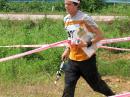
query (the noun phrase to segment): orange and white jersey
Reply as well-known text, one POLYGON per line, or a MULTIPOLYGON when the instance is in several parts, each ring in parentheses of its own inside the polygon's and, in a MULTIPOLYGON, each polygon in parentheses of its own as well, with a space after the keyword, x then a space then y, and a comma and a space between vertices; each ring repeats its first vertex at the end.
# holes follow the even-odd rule
MULTIPOLYGON (((80 11, 78 11, 76 15, 72 17, 69 15, 65 16, 64 18, 65 30, 66 30, 68 34, 68 38, 71 40, 81 39, 81 40, 86 42, 89 41, 94 38, 94 34, 91 32, 89 32, 89 31, 85 25, 85 23, 86 23, 91 26, 98 27, 96 23, 94 21, 89 15, 84 13, 80 11)), ((88 47, 78 48, 75 47, 71 48, 70 46, 70 53, 69 58, 73 60, 80 61, 86 60, 87 59, 92 56, 94 52, 95 54, 95 46, 91 46, 93 47, 87 48, 88 47), (89 52, 88 50, 89 49, 89 52)))

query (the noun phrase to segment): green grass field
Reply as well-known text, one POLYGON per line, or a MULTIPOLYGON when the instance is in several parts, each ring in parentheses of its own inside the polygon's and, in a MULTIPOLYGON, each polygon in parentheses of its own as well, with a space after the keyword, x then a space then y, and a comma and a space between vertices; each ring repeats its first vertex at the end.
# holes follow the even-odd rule
MULTIPOLYGON (((17 45, 36 44, 43 44, 52 43, 63 40, 67 38, 67 35, 65 31, 64 32, 63 22, 54 20, 44 19, 46 20, 34 21, 17 21, 1 20, 0 27, 0 33, 2 37, 0 38, 1 44, 2 45, 17 45)), ((61 62, 60 57, 64 48, 53 48, 38 53, 26 56, 22 58, 16 59, 1 63, 0 68, 1 79, 5 79, 10 80, 8 79, 15 80, 19 80, 26 79, 23 81, 29 80, 38 75, 38 76, 42 76, 44 75, 44 71, 50 74, 54 74, 58 68, 58 66, 61 62), (28 77, 27 79, 25 78, 28 77)), ((125 67, 119 69, 123 69, 119 75, 124 75, 124 71, 126 72, 125 76, 129 76, 130 72, 126 69, 129 68, 129 56, 126 58, 121 57, 112 61, 110 61, 112 56, 125 56, 130 53, 129 52, 115 51, 110 51, 102 49, 99 49, 97 52, 98 61, 99 67, 108 66, 108 69, 110 70, 101 69, 102 73, 105 74, 116 74, 113 68, 119 68, 121 66, 125 67), (108 64, 112 64, 111 66, 108 64), (110 68, 112 68, 113 69, 109 69, 110 68), (108 73, 105 72, 108 71, 108 73)), ((129 31, 130 31, 129 27, 127 27, 129 23, 127 19, 122 22, 123 21, 115 21, 114 20, 112 24, 102 23, 98 23, 103 32, 105 38, 112 38, 125 37, 129 36, 129 31)), ((0 57, 5 57, 16 54, 31 50, 36 48, 0 48, 1 52, 0 57)), ((109 46, 124 48, 130 48, 130 43, 128 42, 122 42, 124 43, 119 43, 108 45, 109 46)))
MULTIPOLYGON (((52 48, 47 50, 36 53, 20 58, 0 63, 0 97, 61 97, 63 91, 64 81, 64 73, 61 78, 56 85, 54 83, 56 71, 59 70, 59 66, 61 62, 60 58, 64 48, 52 48)), ((62 20, 58 20, 44 19, 45 20, 33 21, 30 20, 20 21, 0 20, 0 46, 13 45, 21 45, 42 44, 52 43, 63 40, 67 38, 67 34, 64 30, 64 25, 62 20)), ((130 91, 130 52, 120 51, 116 51, 101 49, 97 49, 97 63, 99 71, 103 78, 108 84, 117 94, 125 92, 130 91)), ((15 2, 11 3, 0 0, 0 12, 5 14, 10 13, 17 13, 40 14, 66 14, 63 3, 58 2, 54 4, 50 3, 42 3, 38 2, 26 3, 19 3, 15 2), (52 6, 56 7, 52 10, 52 6)), ((82 10, 86 11, 92 15, 123 16, 130 16, 130 6, 127 4, 110 4, 103 6, 101 6, 98 1, 97 5, 93 5, 93 0, 89 1, 89 3, 84 0, 82 1, 87 2, 82 5, 82 10)), ((130 36, 130 19, 124 19, 122 20, 118 20, 107 22, 98 22, 99 27, 103 32, 104 38, 111 38, 126 37, 130 36)), ((78 82, 76 89, 76 97, 105 97, 100 94, 93 91, 85 82, 82 78, 78 82)), ((8 56, 25 52, 36 48, 0 48, 0 59, 8 56)), ((122 43, 118 43, 107 45, 113 47, 126 48, 130 49, 130 42, 124 42, 122 43)))
MULTIPOLYGON (((63 78, 59 84, 59 86, 55 86, 53 82, 55 79, 55 74, 59 67, 61 61, 60 57, 64 49, 65 48, 52 48, 47 50, 20 58, 3 62, 0 63, 0 86, 1 94, 0 96, 4 97, 54 97, 53 94, 56 97, 61 95, 62 94, 63 86, 63 78)), ((51 43, 63 40, 67 38, 67 35, 64 29, 63 21, 57 20, 43 19, 45 20, 33 21, 29 20, 23 21, 18 21, 0 20, 0 34, 1 36, 0 41, 1 45, 5 46, 6 45, 11 45, 38 44, 44 44, 51 43)), ((130 54, 129 52, 117 51, 112 51, 101 49, 100 48, 97 52, 97 61, 100 73, 104 76, 108 75, 113 76, 126 78, 130 77, 130 54)), ((101 23, 103 22, 98 23, 100 28, 102 29, 104 37, 108 38, 127 37, 130 36, 129 20, 124 20, 120 21, 116 20, 109 24, 110 23, 101 23)), ((31 50, 36 48, 0 48, 0 56, 1 58, 31 50)), ((84 90, 83 94, 80 94, 81 89, 85 89, 85 85, 81 82, 80 81, 79 85, 83 86, 76 92, 78 96, 75 97, 90 97, 90 95, 93 95, 93 97, 101 97, 101 95, 97 93, 95 95, 90 88, 90 90, 85 90, 87 91, 89 96, 85 96, 86 92, 84 90)), ((126 48, 130 48, 130 42, 125 42, 123 43, 112 44, 108 46, 110 46, 126 48)), ((113 84, 113 83, 109 83, 116 92, 117 87, 116 89, 113 84)), ((117 92, 120 93, 119 89, 117 92)), ((124 91, 124 87, 122 90, 124 91)))

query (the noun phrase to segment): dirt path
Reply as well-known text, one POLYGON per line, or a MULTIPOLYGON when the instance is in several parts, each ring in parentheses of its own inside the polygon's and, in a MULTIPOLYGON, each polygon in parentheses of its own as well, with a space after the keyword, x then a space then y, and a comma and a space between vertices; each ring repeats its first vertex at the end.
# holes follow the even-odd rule
MULTIPOLYGON (((42 19, 46 17, 46 18, 59 19, 63 19, 64 15, 38 15, 32 14, 34 15, 30 14, 0 14, 0 19, 4 19, 15 20, 21 20, 30 19, 31 20, 42 19)), ((106 22, 115 20, 116 19, 121 19, 130 18, 127 16, 92 16, 95 21, 106 21, 106 22)))
MULTIPOLYGON (((61 80, 60 79, 56 85, 55 85, 53 80, 55 79, 51 79, 48 81, 43 83, 39 82, 31 84, 32 83, 24 84, 25 85, 16 84, 6 85, 8 86, 1 84, 0 87, 0 97, 61 97, 63 89, 63 77, 61 80)), ((130 91, 130 80, 123 79, 118 77, 110 76, 105 76, 107 77, 103 77, 103 78, 108 84, 117 94, 124 93, 130 91)), ((78 82, 76 89, 75 97, 106 97, 98 93, 94 92, 93 91, 83 79, 81 78, 78 82)))

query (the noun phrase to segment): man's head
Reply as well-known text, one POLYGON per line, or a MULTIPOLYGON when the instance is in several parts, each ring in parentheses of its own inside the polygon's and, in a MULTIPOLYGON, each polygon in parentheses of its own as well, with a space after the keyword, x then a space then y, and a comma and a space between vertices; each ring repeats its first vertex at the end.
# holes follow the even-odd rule
POLYGON ((68 13, 72 14, 76 12, 77 12, 78 9, 80 4, 80 0, 65 0, 65 8, 68 13))

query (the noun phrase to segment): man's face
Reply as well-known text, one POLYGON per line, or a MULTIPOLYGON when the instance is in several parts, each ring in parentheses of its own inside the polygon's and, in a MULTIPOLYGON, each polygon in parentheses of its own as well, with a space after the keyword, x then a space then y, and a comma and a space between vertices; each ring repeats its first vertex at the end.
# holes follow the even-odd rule
POLYGON ((75 12, 76 10, 77 12, 77 6, 74 5, 72 1, 66 0, 65 1, 65 8, 68 13, 70 13, 70 14, 75 12))

